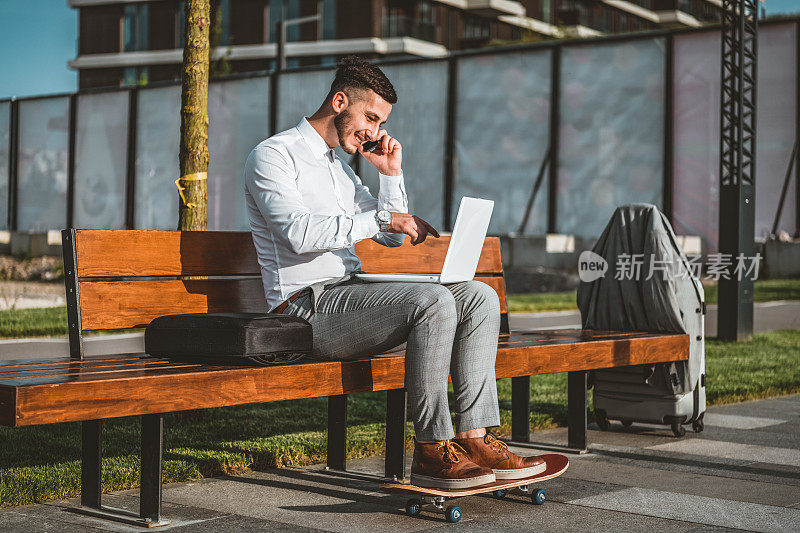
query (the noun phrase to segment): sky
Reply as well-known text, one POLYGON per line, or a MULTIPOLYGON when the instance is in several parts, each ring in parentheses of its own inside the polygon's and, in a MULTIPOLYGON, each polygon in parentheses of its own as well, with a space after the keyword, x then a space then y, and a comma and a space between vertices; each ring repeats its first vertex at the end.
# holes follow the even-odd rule
MULTIPOLYGON (((0 78, 0 98, 31 96, 75 91, 77 87, 77 74, 67 67, 67 61, 75 58, 77 47, 77 11, 68 7, 67 0, 0 0, 0 56, 2 60, 2 74, 0 78)), ((767 0, 763 4, 768 15, 800 13, 800 0, 767 0)))

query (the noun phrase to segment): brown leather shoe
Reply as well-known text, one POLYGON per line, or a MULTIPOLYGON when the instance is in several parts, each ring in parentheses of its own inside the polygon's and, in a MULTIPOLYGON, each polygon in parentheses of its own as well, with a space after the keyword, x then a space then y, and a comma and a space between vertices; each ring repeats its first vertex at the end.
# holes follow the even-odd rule
POLYGON ((494 473, 497 480, 510 480, 530 477, 544 472, 546 468, 545 461, 537 456, 527 457, 520 457, 510 451, 505 443, 499 440, 492 434, 487 432, 485 436, 473 438, 455 439, 453 440, 464 449, 473 462, 483 467, 490 468, 494 473))
POLYGON ((415 440, 415 446, 411 470, 411 484, 422 487, 446 489, 460 489, 474 487, 494 482, 496 478, 491 469, 481 467, 472 462, 461 447, 449 440, 429 443, 421 443, 415 440))

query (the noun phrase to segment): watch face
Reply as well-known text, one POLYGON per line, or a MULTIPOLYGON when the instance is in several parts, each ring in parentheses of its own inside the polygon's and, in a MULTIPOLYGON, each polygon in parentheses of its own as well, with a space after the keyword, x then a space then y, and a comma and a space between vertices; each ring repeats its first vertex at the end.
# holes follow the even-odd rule
POLYGON ((390 222, 391 218, 391 214, 387 211, 383 210, 377 212, 378 219, 382 222, 386 223, 390 222))

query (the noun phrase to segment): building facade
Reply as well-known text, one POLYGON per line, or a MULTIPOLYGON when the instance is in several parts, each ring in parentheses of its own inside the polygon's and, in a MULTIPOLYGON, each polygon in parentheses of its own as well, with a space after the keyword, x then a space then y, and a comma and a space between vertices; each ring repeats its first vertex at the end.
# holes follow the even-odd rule
MULTIPOLYGON (((369 59, 406 56, 443 57, 452 51, 481 47, 493 42, 497 43, 565 37, 583 37, 681 26, 694 27, 719 21, 721 0, 300 0, 212 0, 212 77, 241 72, 268 71, 276 68, 276 25, 283 18, 288 20, 321 14, 321 19, 287 27, 287 67, 334 63, 339 56, 355 53, 369 59)), ((78 10, 79 32, 77 57, 68 64, 79 73, 79 88, 126 86, 179 79, 182 59, 183 0, 68 0, 70 6, 78 10)))

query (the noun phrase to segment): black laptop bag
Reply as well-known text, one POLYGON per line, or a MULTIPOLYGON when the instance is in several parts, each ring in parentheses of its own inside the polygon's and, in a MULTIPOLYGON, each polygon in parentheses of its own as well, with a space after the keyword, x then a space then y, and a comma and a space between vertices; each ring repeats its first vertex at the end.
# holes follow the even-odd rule
POLYGON ((244 364, 253 363, 265 365, 292 363, 311 353, 313 340, 311 325, 304 319, 289 315, 257 313, 194 313, 162 316, 152 320, 145 330, 145 350, 147 354, 176 361, 233 364, 244 364))

